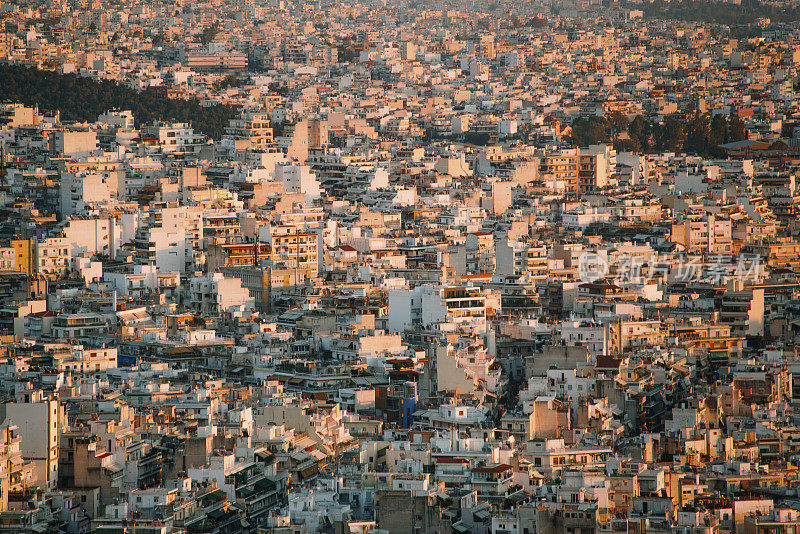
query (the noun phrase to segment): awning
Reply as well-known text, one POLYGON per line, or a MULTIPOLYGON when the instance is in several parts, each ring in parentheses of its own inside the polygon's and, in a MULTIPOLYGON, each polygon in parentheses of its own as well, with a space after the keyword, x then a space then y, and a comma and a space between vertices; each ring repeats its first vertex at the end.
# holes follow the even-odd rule
POLYGON ((328 457, 327 456, 327 455, 321 451, 315 449, 310 451, 309 451, 312 456, 318 460, 322 460, 328 457))
POLYGON ((300 476, 304 479, 317 474, 318 472, 318 466, 314 465, 300 471, 300 476))
POLYGON ((484 521, 489 519, 491 514, 487 511, 485 510, 481 510, 473 513, 473 517, 477 520, 480 521, 484 521))

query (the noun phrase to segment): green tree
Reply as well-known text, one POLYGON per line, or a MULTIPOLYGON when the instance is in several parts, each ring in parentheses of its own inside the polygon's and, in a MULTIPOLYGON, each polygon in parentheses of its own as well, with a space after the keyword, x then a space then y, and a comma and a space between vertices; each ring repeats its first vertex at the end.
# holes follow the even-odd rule
POLYGON ((663 123, 657 130, 656 137, 658 149, 679 153, 682 149, 686 136, 684 125, 680 119, 673 115, 670 115, 665 118, 663 123))
POLYGON ((728 142, 728 120, 723 114, 716 114, 712 119, 710 124, 709 139, 709 144, 712 148, 728 142))
POLYGON ((0 65, 0 100, 9 100, 31 106, 37 104, 42 111, 60 111, 63 120, 94 121, 98 115, 110 109, 130 109, 139 125, 157 120, 191 122, 197 131, 217 139, 221 136, 229 120, 239 114, 236 107, 224 105, 204 107, 195 99, 189 100, 166 98, 150 92, 138 92, 130 88, 111 81, 96 81, 73 74, 66 75, 14 65, 0 65))
POLYGON ((687 119, 686 133, 684 145, 684 152, 702 155, 708 154, 709 148, 710 125, 707 115, 695 112, 687 119))
POLYGON ((614 111, 606 115, 606 121, 611 132, 615 136, 622 132, 627 131, 630 122, 625 114, 619 111, 614 111))
POLYGON ((637 115, 629 124, 628 129, 629 137, 633 140, 635 140, 641 150, 646 152, 650 147, 650 140, 652 133, 652 128, 650 123, 640 115, 637 115))
POLYGON ((214 85, 215 89, 220 90, 226 89, 232 87, 237 87, 241 85, 242 81, 235 75, 229 75, 217 81, 214 85))
POLYGON ((614 149, 618 152, 632 152, 636 153, 641 151, 641 148, 637 140, 632 138, 626 138, 624 139, 618 139, 614 141, 614 149))
POLYGON ((219 33, 220 31, 219 25, 216 23, 211 26, 204 28, 201 33, 199 39, 201 44, 207 45, 213 41, 219 33))
POLYGON ((728 136, 728 142, 739 141, 747 139, 747 135, 745 125, 735 112, 732 113, 729 121, 728 136))
POLYGON ((578 146, 588 146, 594 144, 605 143, 610 142, 612 137, 608 122, 605 117, 592 115, 587 118, 579 117, 573 121, 571 138, 573 143, 578 146))

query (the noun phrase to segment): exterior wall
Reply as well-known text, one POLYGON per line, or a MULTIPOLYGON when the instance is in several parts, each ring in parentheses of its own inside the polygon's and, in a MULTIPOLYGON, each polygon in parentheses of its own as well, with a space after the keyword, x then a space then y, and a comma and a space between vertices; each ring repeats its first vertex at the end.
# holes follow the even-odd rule
POLYGON ((122 229, 112 218, 91 218, 89 219, 72 219, 64 229, 65 237, 70 244, 70 251, 73 256, 85 253, 94 254, 100 253, 108 255, 113 259, 116 255, 119 247, 122 243, 122 229))
POLYGON ((86 156, 98 148, 96 131, 59 131, 53 133, 51 140, 51 150, 60 156, 73 157, 77 157, 86 156))
POLYGON ((18 427, 21 438, 21 444, 20 448, 23 459, 34 463, 36 467, 35 474, 35 482, 51 489, 55 488, 58 477, 59 437, 60 407, 57 401, 51 400, 44 400, 40 402, 18 402, 8 403, 0 406, 0 412, 4 412, 4 421, 9 419, 18 427))
POLYGON ((463 394, 471 394, 474 390, 473 381, 465 376, 464 370, 457 365, 454 351, 448 346, 440 345, 436 347, 435 355, 436 367, 436 382, 438 391, 451 391, 463 394))

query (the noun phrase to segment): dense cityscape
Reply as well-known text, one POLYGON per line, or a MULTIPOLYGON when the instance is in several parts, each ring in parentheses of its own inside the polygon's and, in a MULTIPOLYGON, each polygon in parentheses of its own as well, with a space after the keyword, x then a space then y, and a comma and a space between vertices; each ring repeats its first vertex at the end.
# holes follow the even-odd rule
POLYGON ((800 5, 791 1, 649 1, 329 0, 11 0, 0 3, 0 534, 800 534, 800 5))

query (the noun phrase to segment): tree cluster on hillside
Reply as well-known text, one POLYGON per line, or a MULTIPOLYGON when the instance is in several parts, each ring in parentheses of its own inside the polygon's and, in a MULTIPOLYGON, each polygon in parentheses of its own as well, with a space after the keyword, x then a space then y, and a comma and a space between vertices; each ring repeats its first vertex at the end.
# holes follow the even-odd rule
POLYGON ((218 23, 216 23, 203 29, 199 36, 199 42, 205 46, 214 41, 214 40, 221 30, 218 23))
POLYGON ((112 109, 128 109, 133 112, 137 126, 158 120, 168 121, 191 122, 196 130, 215 139, 220 139, 229 120, 239 114, 235 106, 221 105, 207 107, 201 106, 198 100, 172 99, 149 92, 140 92, 112 81, 96 81, 73 74, 62 75, 58 73, 13 65, 0 65, 0 101, 20 102, 29 106, 38 105, 41 110, 52 112, 59 111, 63 120, 94 121, 98 115, 112 109))
POLYGON ((638 152, 659 151, 682 152, 705 156, 716 156, 720 154, 718 145, 745 139, 746 134, 743 122, 735 114, 729 117, 718 114, 712 117, 706 113, 701 113, 694 109, 681 114, 668 115, 660 122, 650 121, 639 115, 630 120, 621 112, 613 112, 604 116, 579 117, 573 121, 571 141, 578 146, 586 146, 602 143, 612 143, 616 150, 638 152))
POLYGON ((213 85, 215 90, 222 90, 227 89, 233 87, 238 87, 243 84, 243 80, 239 79, 239 77, 235 75, 229 75, 215 82, 213 85))
POLYGON ((645 16, 655 18, 703 22, 725 25, 742 25, 753 24, 758 18, 769 18, 771 23, 790 23, 800 20, 800 7, 793 5, 777 5, 756 0, 742 0, 740 5, 736 5, 729 2, 700 0, 681 0, 677 1, 655 0, 648 3, 636 4, 636 9, 642 9, 645 16))

